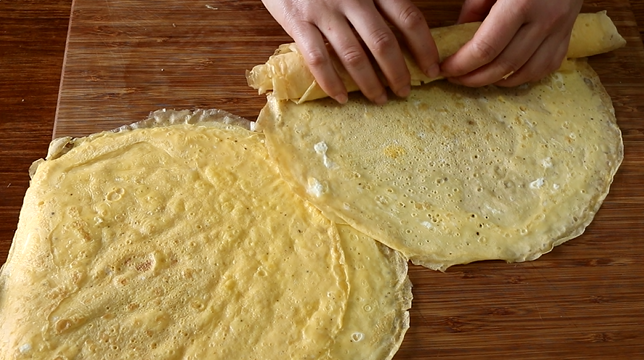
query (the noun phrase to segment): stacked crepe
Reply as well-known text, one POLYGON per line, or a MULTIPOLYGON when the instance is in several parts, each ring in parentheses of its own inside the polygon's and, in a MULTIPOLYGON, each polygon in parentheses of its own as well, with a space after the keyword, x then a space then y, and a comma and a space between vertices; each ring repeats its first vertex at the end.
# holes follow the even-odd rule
MULTIPOLYGON (((223 111, 158 111, 142 122, 82 138, 63 138, 53 141, 46 159, 36 162, 9 257, 0 274, 0 358, 102 358, 387 359, 394 356, 410 323, 411 285, 407 276, 407 259, 437 271, 475 260, 530 261, 583 232, 602 203, 624 152, 612 105, 596 74, 584 60, 575 60, 542 81, 512 89, 467 89, 439 81, 416 87, 408 98, 393 100, 381 108, 355 93, 344 107, 323 96, 294 46, 284 46, 275 56, 249 73, 249 83, 263 92, 273 89, 253 131, 250 122, 223 111)), ((581 15, 572 40, 570 57, 588 56, 624 45, 606 14, 581 15)), ((477 24, 434 31, 440 49, 461 46, 471 35, 477 24)), ((434 80, 417 75, 414 82, 417 86, 434 80)))
POLYGON ((333 223, 288 188, 266 150, 263 135, 249 131, 249 122, 224 112, 216 111, 155 112, 149 120, 131 127, 78 139, 63 138, 53 142, 47 160, 38 162, 25 201, 15 240, 0 279, 0 358, 148 358, 152 359, 241 357, 248 359, 316 358, 355 359, 357 354, 368 354, 375 359, 391 357, 408 326, 411 291, 405 258, 348 226, 333 223))

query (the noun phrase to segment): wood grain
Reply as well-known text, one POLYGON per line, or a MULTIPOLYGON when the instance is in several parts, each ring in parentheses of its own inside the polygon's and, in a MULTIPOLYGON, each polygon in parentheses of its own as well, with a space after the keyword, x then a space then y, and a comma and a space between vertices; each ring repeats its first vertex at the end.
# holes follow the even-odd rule
MULTIPOLYGON (((396 359, 481 359, 500 357, 531 359, 644 359, 644 101, 644 53, 640 36, 644 33, 644 1, 586 1, 585 11, 607 9, 628 41, 627 47, 591 60, 613 100, 625 143, 625 160, 599 213, 584 235, 561 246, 537 261, 519 264, 486 262, 454 267, 444 274, 417 267, 410 268, 415 297, 411 315, 412 326, 396 359)), ((158 1, 154 3, 133 0, 105 1, 75 0, 56 123, 56 135, 85 135, 144 118, 148 112, 158 108, 218 107, 252 119, 265 101, 245 85, 244 70, 264 61, 278 44, 289 40, 258 1, 158 1)), ((2 118, 0 125, 0 264, 5 260, 28 179, 27 169, 32 160, 44 156, 51 132, 70 1, 22 2, 16 7, 0 0, 0 102, 2 118)), ((419 1, 433 27, 452 23, 458 11, 459 1, 419 1)))
POLYGON ((0 265, 5 262, 18 219, 18 215, 29 180, 28 169, 33 161, 44 156, 51 138, 64 54, 71 4, 71 0, 24 1, 15 2, 0 1, 0 265))

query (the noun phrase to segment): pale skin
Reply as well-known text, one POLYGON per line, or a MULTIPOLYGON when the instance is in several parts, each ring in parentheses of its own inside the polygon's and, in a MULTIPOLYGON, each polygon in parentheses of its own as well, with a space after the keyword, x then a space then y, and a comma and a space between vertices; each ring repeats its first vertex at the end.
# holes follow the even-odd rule
POLYGON ((508 87, 515 86, 540 79, 558 68, 565 57, 573 24, 581 8, 583 0, 465 0, 457 23, 477 21, 483 22, 473 39, 462 47, 459 51, 439 64, 438 54, 427 23, 421 11, 409 0, 262 0, 266 8, 294 40, 317 81, 323 90, 341 104, 347 101, 347 92, 331 63, 325 43, 330 45, 365 96, 379 105, 387 102, 387 93, 383 84, 378 78, 369 58, 373 57, 382 71, 391 90, 399 97, 406 97, 410 91, 410 76, 402 55, 398 39, 404 41, 420 68, 430 77, 441 75, 458 84, 475 87, 493 84, 508 87), (397 38, 391 28, 392 26, 401 36, 397 38))

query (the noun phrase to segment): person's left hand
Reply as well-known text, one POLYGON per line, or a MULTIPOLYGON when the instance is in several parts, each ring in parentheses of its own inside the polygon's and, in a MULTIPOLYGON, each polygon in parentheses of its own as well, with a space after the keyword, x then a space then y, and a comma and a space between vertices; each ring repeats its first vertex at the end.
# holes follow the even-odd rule
POLYGON ((581 8, 583 0, 465 0, 458 23, 483 21, 473 38, 453 55, 443 61, 441 65, 442 74, 452 82, 474 87, 492 84, 503 86, 515 86, 539 79, 558 69, 566 55, 573 25, 581 8))
POLYGON ((366 97, 378 104, 384 104, 387 100, 387 93, 370 60, 369 53, 373 56, 393 92, 399 96, 406 97, 410 91, 410 76, 398 40, 389 26, 390 24, 399 31, 419 66, 427 76, 433 78, 439 75, 439 56, 429 28, 421 11, 409 0, 262 0, 266 8, 294 40, 307 65, 321 88, 340 103, 345 103, 348 98, 347 92, 331 60, 325 44, 327 41, 338 56, 341 63, 366 97))

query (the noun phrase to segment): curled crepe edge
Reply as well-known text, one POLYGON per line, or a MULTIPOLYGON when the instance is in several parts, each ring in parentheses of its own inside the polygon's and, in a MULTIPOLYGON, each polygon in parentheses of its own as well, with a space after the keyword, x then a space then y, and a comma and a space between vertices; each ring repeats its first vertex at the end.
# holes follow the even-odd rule
POLYGON ((214 109, 175 110, 161 109, 151 112, 146 119, 116 128, 109 131, 101 132, 82 137, 76 137, 66 136, 53 139, 49 145, 47 154, 44 159, 39 159, 33 162, 29 169, 29 174, 32 178, 40 165, 45 161, 57 159, 84 142, 95 138, 101 136, 107 132, 117 132, 130 131, 141 128, 146 128, 159 127, 182 124, 203 124, 208 122, 212 122, 239 127, 247 130, 252 131, 254 123, 246 119, 223 110, 214 109))
MULTIPOLYGON (((265 64, 258 65, 246 73, 248 85, 257 90, 260 95, 270 91, 277 100, 292 100, 297 103, 328 97, 319 85, 310 71, 302 55, 298 50, 295 43, 281 45, 265 64)), ((600 12, 579 14, 574 25, 566 58, 571 59, 591 56, 612 51, 624 46, 627 42, 619 33, 615 25, 605 11, 600 12)), ((441 61, 457 52, 460 48, 473 38, 481 23, 469 23, 430 29, 437 47, 441 61)), ((424 74, 413 59, 409 50, 403 48, 403 56, 410 73, 412 86, 417 86, 442 79, 442 77, 431 78, 424 74)), ((327 45, 333 66, 343 82, 348 92, 357 91, 358 87, 346 70, 335 52, 327 45)), ((379 78, 386 84, 383 74, 378 70, 379 78)))

